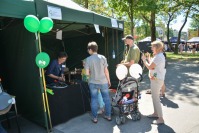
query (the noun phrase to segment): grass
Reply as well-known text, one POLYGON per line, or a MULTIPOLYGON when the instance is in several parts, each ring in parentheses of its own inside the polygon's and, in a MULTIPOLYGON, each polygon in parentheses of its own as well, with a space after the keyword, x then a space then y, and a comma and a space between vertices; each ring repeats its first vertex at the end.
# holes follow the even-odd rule
POLYGON ((167 58, 167 60, 171 60, 170 61, 174 60, 174 61, 178 60, 182 60, 195 61, 199 62, 199 52, 197 52, 194 54, 193 54, 189 52, 185 53, 187 52, 183 52, 182 54, 178 53, 179 54, 175 54, 172 52, 166 52, 167 58))

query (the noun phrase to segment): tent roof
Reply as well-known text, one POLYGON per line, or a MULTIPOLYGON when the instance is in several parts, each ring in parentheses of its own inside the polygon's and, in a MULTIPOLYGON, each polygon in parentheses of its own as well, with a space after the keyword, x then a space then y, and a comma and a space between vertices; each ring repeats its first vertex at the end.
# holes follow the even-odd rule
POLYGON ((5 17, 22 18, 23 18, 27 15, 32 14, 32 15, 36 15, 35 4, 34 0, 0 0, 0 16, 5 17))
POLYGON ((1 0, 0 5, 0 16, 7 17, 19 18, 23 18, 27 15, 34 15, 41 19, 41 18, 46 17, 51 17, 48 15, 53 13, 52 12, 56 15, 60 13, 61 13, 61 17, 57 19, 58 18, 51 18, 56 20, 63 21, 70 23, 74 23, 93 24, 98 24, 98 25, 116 29, 123 30, 123 25, 123 21, 120 21, 116 20, 116 22, 118 26, 116 27, 112 26, 112 19, 114 18, 111 18, 104 16, 98 14, 85 8, 70 0, 1 0), (122 26, 119 27, 119 25, 122 25, 122 26))
MULTIPOLYGON (((138 42, 150 42, 151 41, 151 37, 147 37, 143 39, 138 42)), ((156 40, 161 41, 160 39, 156 38, 156 40)))
MULTIPOLYGON (((170 40, 171 43, 177 43, 177 41, 178 37, 171 37, 170 40)), ((185 43, 185 40, 181 39, 180 40, 181 43, 185 43)))
POLYGON ((186 42, 188 43, 199 43, 199 37, 195 37, 191 38, 191 39, 186 42))

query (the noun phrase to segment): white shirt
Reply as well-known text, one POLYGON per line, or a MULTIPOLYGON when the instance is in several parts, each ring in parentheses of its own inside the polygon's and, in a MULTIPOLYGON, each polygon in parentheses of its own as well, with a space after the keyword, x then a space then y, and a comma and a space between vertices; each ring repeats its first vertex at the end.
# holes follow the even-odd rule
POLYGON ((164 80, 165 78, 166 71, 165 66, 165 58, 163 54, 164 53, 160 53, 156 55, 152 58, 151 62, 152 64, 152 62, 156 64, 156 66, 154 70, 149 70, 150 77, 154 77, 156 79, 164 80))

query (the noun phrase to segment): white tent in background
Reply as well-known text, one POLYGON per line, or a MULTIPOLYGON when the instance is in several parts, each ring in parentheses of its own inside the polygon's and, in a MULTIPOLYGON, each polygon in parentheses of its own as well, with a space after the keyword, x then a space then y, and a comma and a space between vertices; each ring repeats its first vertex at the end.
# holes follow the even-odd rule
MULTIPOLYGON (((138 41, 141 42, 150 42, 151 41, 151 37, 148 37, 144 38, 145 39, 138 41)), ((157 41, 162 41, 160 39, 156 38, 157 41)))
POLYGON ((191 38, 191 39, 186 42, 188 43, 199 43, 199 37, 195 37, 191 38))

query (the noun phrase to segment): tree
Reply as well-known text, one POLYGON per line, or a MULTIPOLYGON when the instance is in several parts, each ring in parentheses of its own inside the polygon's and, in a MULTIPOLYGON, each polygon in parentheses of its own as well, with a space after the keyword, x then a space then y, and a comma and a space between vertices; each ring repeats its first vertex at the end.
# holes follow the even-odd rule
POLYGON ((191 17, 193 12, 194 13, 198 8, 197 9, 198 5, 198 0, 181 0, 180 2, 177 0, 176 0, 179 4, 180 5, 183 7, 182 12, 184 12, 184 16, 185 16, 183 24, 180 29, 178 33, 178 38, 176 46, 175 44, 175 49, 174 53, 177 54, 178 54, 178 46, 180 42, 181 34, 181 32, 185 25, 187 21, 187 17, 188 18, 190 14, 191 17))
POLYGON ((198 8, 194 6, 193 8, 193 12, 194 12, 192 16, 191 15, 192 20, 190 25, 192 29, 194 29, 198 31, 198 38, 199 36, 199 12, 198 8))
POLYGON ((104 1, 100 0, 72 0, 75 2, 81 5, 90 10, 102 15, 111 17, 112 15, 112 11, 107 5, 104 1))
POLYGON ((139 1, 140 0, 108 0, 108 3, 111 8, 114 9, 116 15, 117 13, 117 16, 123 16, 123 19, 128 22, 129 20, 130 22, 131 28, 130 28, 132 36, 133 34, 134 36, 134 30, 136 22, 135 19, 136 21, 136 12, 135 12, 137 9, 137 5, 139 1))
POLYGON ((140 13, 142 17, 146 22, 150 24, 151 36, 151 41, 155 41, 156 39, 156 25, 155 27, 156 21, 155 22, 156 16, 156 14, 161 10, 163 5, 164 5, 163 1, 159 0, 140 0, 139 2, 139 6, 138 10, 140 13))
POLYGON ((88 9, 88 0, 72 0, 75 2, 79 4, 84 6, 84 7, 88 9))
MULTIPOLYGON (((160 15, 163 21, 165 21, 167 29, 167 32, 166 32, 168 44, 173 51, 174 51, 174 48, 170 41, 171 34, 170 29, 171 31, 170 26, 171 22, 178 17, 176 16, 180 14, 179 13, 178 11, 182 9, 181 8, 180 6, 177 2, 170 0, 164 0, 164 4, 162 9, 163 9, 160 13, 160 15)), ((173 34, 173 31, 172 32, 173 34)))

